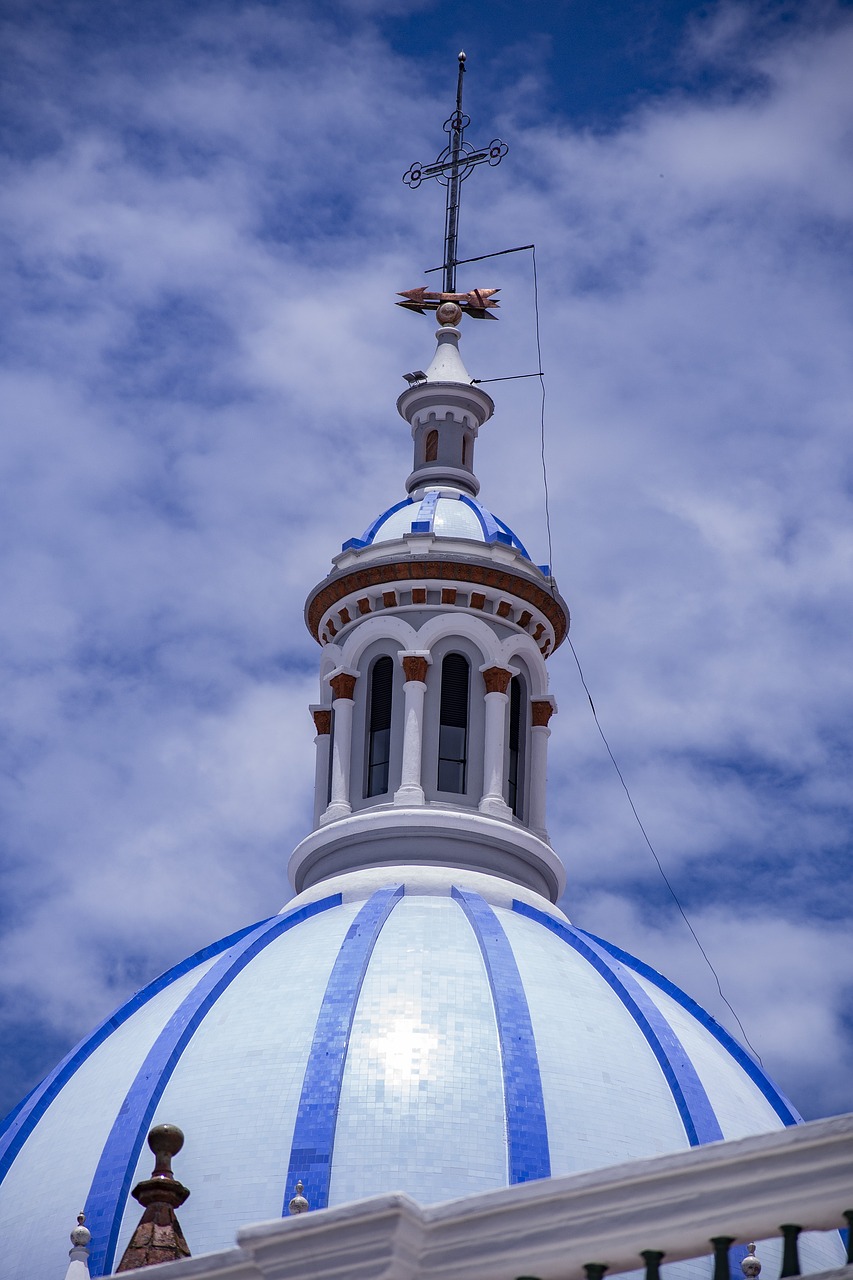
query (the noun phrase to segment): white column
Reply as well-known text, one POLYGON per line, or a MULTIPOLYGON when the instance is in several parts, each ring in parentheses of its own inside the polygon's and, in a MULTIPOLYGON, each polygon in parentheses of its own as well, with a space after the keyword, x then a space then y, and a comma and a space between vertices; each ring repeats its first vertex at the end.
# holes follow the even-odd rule
POLYGON ((556 708, 553 698, 544 698, 531 701, 531 719, 528 824, 535 834, 548 843, 549 838, 546 826, 547 774, 547 745, 551 731, 547 724, 556 708))
POLYGON ((315 746, 316 750, 315 763, 314 830, 320 825, 321 818, 329 800, 329 776, 332 710, 329 706, 313 705, 309 708, 316 727, 315 746))
POLYGON ((332 709, 333 717, 331 776, 331 799, 320 820, 322 824, 348 816, 352 810, 350 799, 350 776, 354 701, 353 696, 357 672, 338 670, 330 679, 333 695, 332 709))
POLYGON ((394 796, 394 804, 399 805, 424 805, 425 799, 422 782, 423 715, 427 669, 432 659, 427 651, 404 651, 400 655, 404 671, 404 726, 401 768, 401 783, 394 796))
POLYGON ((506 802, 503 791, 505 767, 507 689, 512 675, 510 671, 500 667, 481 668, 486 688, 485 699, 484 761, 483 793, 479 805, 479 810, 484 813, 506 819, 512 819, 512 812, 506 802))

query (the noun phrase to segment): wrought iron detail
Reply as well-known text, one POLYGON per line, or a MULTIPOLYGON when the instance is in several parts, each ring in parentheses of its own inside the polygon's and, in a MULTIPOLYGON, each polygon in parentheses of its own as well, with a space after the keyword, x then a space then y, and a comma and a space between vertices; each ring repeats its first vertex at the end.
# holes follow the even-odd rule
POLYGON ((493 139, 486 147, 477 149, 465 141, 464 133, 471 120, 462 110, 462 92, 466 58, 465 52, 461 52, 458 57, 459 64, 455 110, 445 122, 443 127, 450 140, 433 163, 427 164, 416 162, 404 173, 403 182, 414 190, 425 180, 434 178, 447 189, 445 217, 445 252, 443 270, 443 293, 454 293, 456 285, 457 250, 461 184, 478 164, 487 163, 492 166, 499 164, 508 151, 508 145, 498 138, 493 139))

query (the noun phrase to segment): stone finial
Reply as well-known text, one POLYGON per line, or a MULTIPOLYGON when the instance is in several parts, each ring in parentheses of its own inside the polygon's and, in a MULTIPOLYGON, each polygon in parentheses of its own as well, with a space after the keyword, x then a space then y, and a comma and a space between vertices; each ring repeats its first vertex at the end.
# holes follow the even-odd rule
POLYGON ((91 1233, 85 1226, 85 1215, 81 1211, 77 1216, 77 1226, 71 1230, 70 1236, 72 1247, 69 1253, 69 1265, 66 1274, 66 1280, 91 1280, 88 1265, 89 1252, 88 1248, 91 1238, 91 1233))
POLYGON ((303 1213, 309 1210, 310 1206, 308 1201, 304 1195, 304 1187, 302 1181, 298 1180, 296 1185, 294 1197, 289 1201, 288 1211, 290 1215, 295 1215, 303 1213))
POLYGON ((70 1234, 71 1243, 75 1247, 86 1248, 89 1244, 91 1240, 91 1233, 85 1226, 85 1214, 81 1211, 77 1216, 77 1225, 70 1234))
POLYGON ((748 1280, 752 1280, 760 1274, 762 1266, 761 1261, 755 1256, 756 1244, 753 1242, 748 1244, 747 1248, 748 1252, 746 1257, 741 1261, 741 1268, 744 1275, 748 1280))
POLYGON ((175 1179, 172 1172, 171 1160, 184 1146, 184 1135, 180 1129, 170 1124, 161 1124, 153 1127, 148 1136, 148 1144, 155 1156, 155 1166, 150 1178, 139 1183, 132 1191, 133 1197, 143 1206, 144 1212, 134 1232, 117 1269, 119 1273, 191 1256, 175 1212, 188 1198, 190 1191, 175 1179))

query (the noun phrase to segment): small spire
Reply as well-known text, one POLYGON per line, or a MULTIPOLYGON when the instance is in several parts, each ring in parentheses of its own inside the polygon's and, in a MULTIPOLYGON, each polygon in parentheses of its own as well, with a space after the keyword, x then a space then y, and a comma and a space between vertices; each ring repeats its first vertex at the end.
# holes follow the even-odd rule
POLYGON ((760 1275, 762 1267, 760 1260, 755 1256, 756 1244, 753 1242, 747 1245, 748 1255, 741 1261, 741 1268, 745 1277, 749 1280, 753 1280, 760 1275))
POLYGON ((465 367, 459 348, 460 332, 453 323, 442 323, 436 333, 437 344, 435 353, 425 375, 426 382, 457 383, 471 385, 473 380, 465 367))
POLYGON ((308 1201, 304 1195, 304 1186, 300 1179, 296 1184, 295 1193, 294 1197, 289 1201, 288 1211, 290 1215, 295 1215, 303 1213, 309 1210, 310 1206, 308 1201))
POLYGON ((85 1226, 85 1214, 81 1211, 77 1216, 77 1226, 71 1231, 70 1236, 72 1247, 69 1253, 69 1265, 66 1274, 66 1280, 91 1280, 88 1265, 89 1252, 88 1248, 91 1238, 91 1233, 85 1226))
POLYGON ((190 1194, 189 1190, 175 1179, 172 1173, 171 1160, 184 1146, 184 1135, 178 1127, 170 1124, 161 1124, 153 1127, 148 1136, 148 1144, 155 1156, 155 1166, 150 1178, 138 1183, 131 1194, 144 1207, 144 1212, 123 1255, 117 1273, 129 1271, 168 1261, 191 1256, 174 1210, 183 1204, 190 1194))

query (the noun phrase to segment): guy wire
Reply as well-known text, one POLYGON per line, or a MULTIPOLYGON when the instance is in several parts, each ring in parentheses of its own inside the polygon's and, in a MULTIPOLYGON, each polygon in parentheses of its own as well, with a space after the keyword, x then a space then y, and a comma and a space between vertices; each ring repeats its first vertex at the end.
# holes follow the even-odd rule
MULTIPOLYGON (((723 991, 717 971, 703 946, 664 869, 639 815, 628 786, 601 725, 571 636, 567 633, 566 637, 575 661, 583 688, 586 694, 596 727, 627 798, 632 812, 645 842, 670 893, 683 919, 714 978, 719 995, 737 1023, 744 1040, 758 1062, 763 1066, 761 1057, 751 1044, 740 1018, 723 991)), ((543 482, 549 563, 549 585, 552 596, 556 596, 556 586, 553 571, 553 551, 547 466, 545 443, 545 420, 546 388, 542 360, 537 265, 535 245, 531 244, 532 258, 535 322, 538 369, 541 388, 540 417, 540 448, 543 482)))

